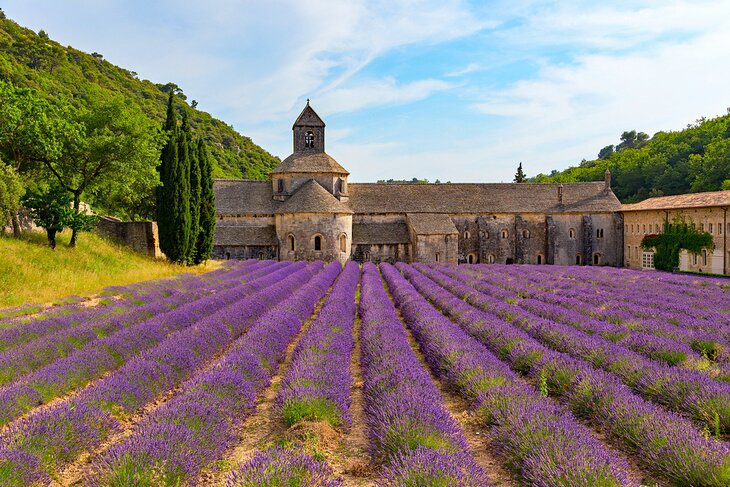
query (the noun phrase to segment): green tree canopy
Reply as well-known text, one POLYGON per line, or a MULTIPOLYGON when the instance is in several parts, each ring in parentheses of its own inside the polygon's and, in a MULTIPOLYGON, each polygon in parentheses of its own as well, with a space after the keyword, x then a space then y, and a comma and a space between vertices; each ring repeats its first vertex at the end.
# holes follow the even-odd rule
POLYGON ((57 184, 54 184, 46 188, 28 190, 23 198, 23 204, 30 209, 34 223, 46 231, 49 245, 52 249, 56 247, 56 234, 61 232, 67 227, 72 224, 74 217, 74 213, 71 207, 71 196, 64 188, 57 184))
MULTIPOLYGON (((144 200, 158 183, 156 168, 163 136, 160 132, 138 109, 121 98, 92 104, 89 109, 75 109, 69 106, 65 107, 66 128, 60 136, 63 150, 55 157, 49 157, 43 161, 45 167, 57 180, 60 185, 72 194, 74 212, 79 215, 82 195, 88 193, 92 206, 107 207, 106 196, 115 192, 124 192, 133 184, 140 192, 137 197, 144 200)), ((74 246, 78 232, 74 227, 70 244, 74 246)))
POLYGON ((0 159, 0 223, 3 227, 5 222, 16 212, 20 204, 20 200, 25 191, 19 174, 10 166, 4 163, 0 159))

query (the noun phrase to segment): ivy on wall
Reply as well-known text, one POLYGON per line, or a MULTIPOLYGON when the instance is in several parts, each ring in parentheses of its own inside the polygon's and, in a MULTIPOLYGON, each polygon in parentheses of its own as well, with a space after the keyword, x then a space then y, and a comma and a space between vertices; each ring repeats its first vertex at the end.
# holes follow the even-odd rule
POLYGON ((684 221, 676 220, 675 222, 666 224, 664 233, 656 235, 646 235, 642 240, 641 246, 645 249, 655 248, 654 265, 656 269, 671 271, 679 267, 679 252, 684 249, 693 254, 698 254, 704 249, 710 249, 714 247, 712 234, 698 230, 695 226, 684 221))

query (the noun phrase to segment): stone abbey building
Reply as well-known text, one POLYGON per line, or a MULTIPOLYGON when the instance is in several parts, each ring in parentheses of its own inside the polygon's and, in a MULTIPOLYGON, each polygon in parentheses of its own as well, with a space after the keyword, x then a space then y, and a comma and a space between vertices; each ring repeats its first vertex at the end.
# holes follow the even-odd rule
POLYGON ((270 181, 220 179, 214 182, 218 217, 213 256, 220 259, 340 260, 374 261, 502 263, 623 265, 624 259, 622 206, 610 188, 610 173, 600 182, 558 184, 505 183, 427 184, 349 183, 349 172, 325 152, 325 123, 308 104, 293 125, 293 152, 270 175, 270 181))

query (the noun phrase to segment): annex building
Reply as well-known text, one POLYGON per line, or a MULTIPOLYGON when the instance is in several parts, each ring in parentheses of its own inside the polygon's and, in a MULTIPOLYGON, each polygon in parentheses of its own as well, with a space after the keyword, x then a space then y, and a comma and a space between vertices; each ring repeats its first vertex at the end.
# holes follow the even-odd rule
POLYGON ((727 217, 730 206, 730 191, 707 192, 684 194, 649 198, 638 203, 623 205, 622 210, 624 217, 625 267, 650 269, 654 268, 654 249, 642 249, 641 242, 645 235, 662 233, 665 223, 670 223, 676 219, 682 220, 713 236, 713 249, 704 249, 698 254, 692 254, 683 249, 680 253, 679 270, 719 274, 730 274, 730 249, 728 239, 730 231, 730 222, 727 217))
POLYGON ((624 263, 623 222, 620 203, 610 188, 610 172, 599 182, 555 184, 507 183, 429 184, 357 183, 348 181, 349 172, 325 151, 325 123, 308 103, 293 125, 293 152, 270 175, 270 181, 219 179, 214 182, 218 218, 213 251, 213 258, 226 259, 334 260, 475 263, 586 264, 620 266, 624 263))

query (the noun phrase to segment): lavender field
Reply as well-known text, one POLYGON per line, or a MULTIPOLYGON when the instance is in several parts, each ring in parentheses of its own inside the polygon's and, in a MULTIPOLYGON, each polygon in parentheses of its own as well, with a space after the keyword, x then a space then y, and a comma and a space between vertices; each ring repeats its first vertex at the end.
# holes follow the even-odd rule
POLYGON ((213 272, 104 289, 93 303, 71 298, 54 307, 0 310, 0 485, 174 486, 191 485, 238 486, 636 486, 641 485, 730 486, 730 280, 609 268, 538 266, 395 264, 246 261, 228 264, 213 272))

